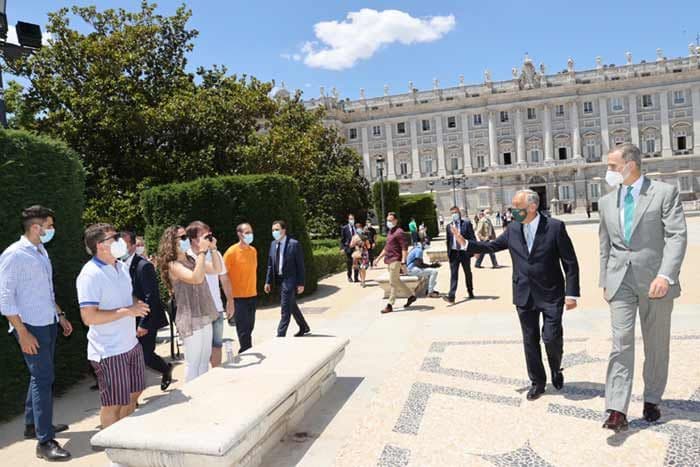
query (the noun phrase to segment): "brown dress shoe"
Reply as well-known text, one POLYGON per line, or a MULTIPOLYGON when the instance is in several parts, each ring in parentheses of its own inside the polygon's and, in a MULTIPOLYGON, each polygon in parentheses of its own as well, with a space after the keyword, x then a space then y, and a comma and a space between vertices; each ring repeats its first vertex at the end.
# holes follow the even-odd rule
POLYGON ((393 311, 393 308, 391 304, 387 304, 385 308, 381 310, 381 313, 384 314, 389 313, 393 311))
POLYGON ((614 410, 610 410, 609 416, 605 422, 604 421, 603 427, 618 432, 624 431, 628 429, 628 422, 625 414, 614 410))
POLYGON ((655 404, 644 402, 643 417, 647 422, 651 423, 657 421, 661 417, 661 413, 659 409, 658 404, 655 404))

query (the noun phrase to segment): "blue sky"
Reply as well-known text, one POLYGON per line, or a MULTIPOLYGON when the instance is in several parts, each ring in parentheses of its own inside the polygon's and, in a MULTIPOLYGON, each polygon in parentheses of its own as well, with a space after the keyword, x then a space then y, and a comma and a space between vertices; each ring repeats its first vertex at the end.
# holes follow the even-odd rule
MULTIPOLYGON (((700 32, 700 1, 565 1, 415 1, 411 0, 374 2, 301 0, 287 1, 193 0, 185 2, 194 13, 190 25, 200 31, 189 66, 225 64, 231 72, 252 75, 264 80, 285 81, 288 88, 301 88, 307 98, 318 96, 321 84, 329 91, 334 85, 343 97, 358 98, 360 88, 365 88, 367 97, 382 95, 384 84, 389 84, 391 93, 406 92, 410 80, 420 90, 431 88, 433 77, 444 87, 457 85, 460 73, 468 84, 482 82, 484 69, 490 69, 494 80, 509 79, 511 67, 521 65, 525 51, 538 64, 544 62, 549 73, 565 69, 567 57, 574 57, 576 69, 593 68, 597 54, 608 64, 623 64, 625 51, 632 52, 634 61, 655 59, 655 48, 660 47, 668 58, 688 55, 687 46, 700 32), (323 22, 321 38, 315 34, 315 25, 323 22), (351 21, 347 15, 357 13, 351 21)), ((95 4, 100 8, 119 7, 137 9, 139 0, 58 1, 54 0, 8 0, 7 12, 10 25, 19 20, 46 24, 46 13, 64 5, 95 4)), ((159 12, 170 15, 181 2, 159 1, 159 12)))

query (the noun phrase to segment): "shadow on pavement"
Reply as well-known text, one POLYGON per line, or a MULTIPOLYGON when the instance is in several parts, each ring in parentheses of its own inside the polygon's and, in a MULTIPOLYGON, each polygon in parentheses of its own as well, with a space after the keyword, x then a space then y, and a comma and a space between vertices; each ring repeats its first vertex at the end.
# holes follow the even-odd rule
POLYGON ((85 456, 95 454, 91 447, 90 440, 99 430, 95 429, 96 430, 82 431, 69 431, 57 434, 56 439, 61 443, 66 443, 62 446, 71 453, 72 459, 77 459, 85 456))
POLYGON ((317 289, 311 295, 305 296, 297 302, 300 304, 310 300, 314 300, 321 299, 328 297, 338 292, 340 288, 334 285, 326 284, 319 283, 317 289))

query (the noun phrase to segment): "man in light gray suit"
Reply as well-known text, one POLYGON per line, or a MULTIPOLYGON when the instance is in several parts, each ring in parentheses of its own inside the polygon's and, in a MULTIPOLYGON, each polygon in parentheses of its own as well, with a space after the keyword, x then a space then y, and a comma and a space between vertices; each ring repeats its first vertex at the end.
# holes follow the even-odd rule
POLYGON ((625 144, 611 150, 608 156, 607 183, 617 188, 600 199, 600 284, 611 309, 612 343, 606 382, 606 409, 609 414, 603 427, 618 431, 628 429, 627 414, 632 388, 634 368, 635 321, 638 309, 643 333, 645 359, 643 371, 644 387, 644 419, 652 423, 661 417, 658 405, 665 389, 668 372, 671 314, 674 300, 680 295, 679 275, 687 244, 687 229, 678 191, 675 186, 646 178, 641 173, 641 154, 639 148, 631 144, 625 144))

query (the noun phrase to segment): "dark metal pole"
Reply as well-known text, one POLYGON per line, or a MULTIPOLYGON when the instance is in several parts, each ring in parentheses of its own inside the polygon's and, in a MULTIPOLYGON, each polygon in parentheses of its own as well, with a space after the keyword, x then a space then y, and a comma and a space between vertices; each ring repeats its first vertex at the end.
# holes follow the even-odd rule
POLYGON ((383 168, 379 167, 380 183, 380 188, 381 210, 380 229, 382 234, 386 234, 385 203, 384 199, 383 182, 383 168))
POLYGON ((454 174, 451 175, 452 180, 453 200, 453 206, 457 206, 456 193, 456 180, 454 176, 454 174))
POLYGON ((0 124, 4 128, 8 128, 6 109, 4 94, 4 86, 2 78, 2 67, 0 67, 0 124))

